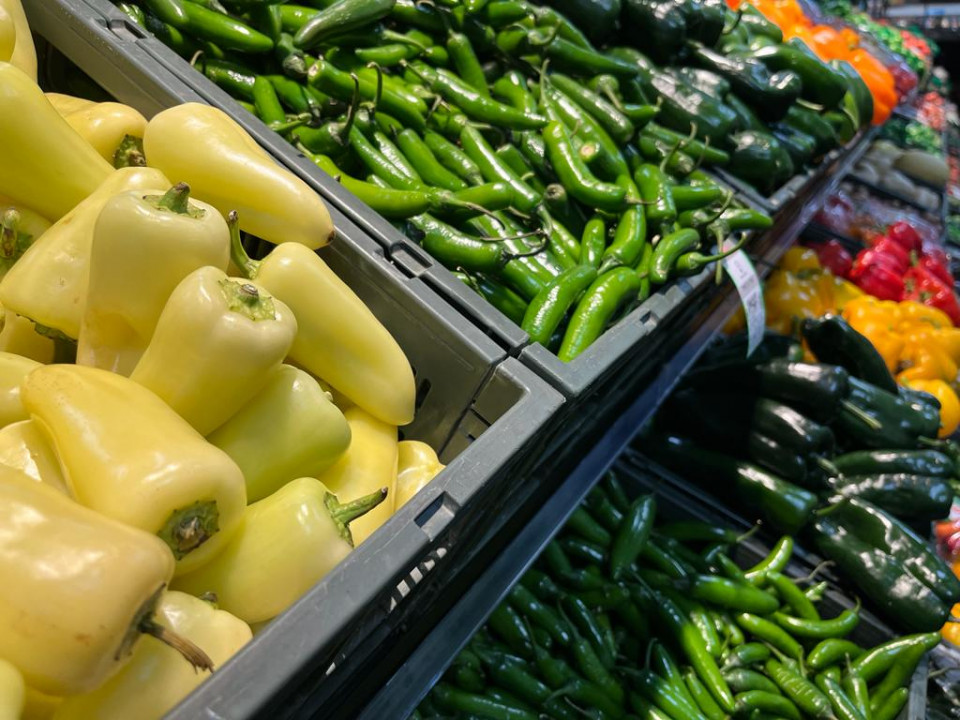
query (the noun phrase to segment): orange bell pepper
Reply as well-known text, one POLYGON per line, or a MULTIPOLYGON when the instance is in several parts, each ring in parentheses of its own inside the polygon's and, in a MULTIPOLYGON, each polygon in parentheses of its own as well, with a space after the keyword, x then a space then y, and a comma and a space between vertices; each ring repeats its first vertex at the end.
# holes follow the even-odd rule
MULTIPOLYGON (((960 647, 960 623, 949 621, 944 624, 941 633, 943 638, 954 645, 960 647)), ((960 617, 960 602, 952 607, 951 615, 955 617, 960 617)), ((954 572, 960 575, 958 571, 958 564, 954 564, 954 572)))

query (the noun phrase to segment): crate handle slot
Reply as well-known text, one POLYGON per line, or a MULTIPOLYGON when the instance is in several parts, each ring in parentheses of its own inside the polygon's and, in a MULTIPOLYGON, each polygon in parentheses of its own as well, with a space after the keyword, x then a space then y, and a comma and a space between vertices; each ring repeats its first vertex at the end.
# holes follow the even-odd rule
POLYGON ((448 493, 443 492, 438 496, 413 520, 428 537, 432 541, 438 537, 455 517, 460 506, 448 493))

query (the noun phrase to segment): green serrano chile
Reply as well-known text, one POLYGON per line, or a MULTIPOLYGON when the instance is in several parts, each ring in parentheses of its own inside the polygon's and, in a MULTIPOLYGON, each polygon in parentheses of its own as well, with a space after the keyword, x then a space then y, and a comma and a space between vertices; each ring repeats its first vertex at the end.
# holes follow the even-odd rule
POLYGON ((604 218, 598 214, 587 220, 581 238, 581 263, 595 268, 599 268, 603 254, 607 245, 607 230, 604 218))
POLYGON ((294 40, 296 46, 302 49, 309 49, 320 44, 333 36, 356 30, 375 22, 391 13, 396 0, 338 0, 309 19, 296 33, 294 40))
POLYGON ((644 206, 646 220, 656 228, 660 228, 670 225, 676 221, 677 215, 677 209, 673 198, 671 186, 662 170, 654 164, 643 164, 637 170, 633 176, 644 206))
POLYGON ((423 139, 426 145, 433 153, 441 165, 461 179, 469 184, 481 184, 483 179, 479 166, 457 146, 438 133, 429 130, 424 133, 423 139))
POLYGON ((700 243, 700 234, 694 229, 687 228, 673 232, 661 238, 654 248, 653 256, 650 268, 650 276, 652 283, 663 284, 667 282, 679 259, 683 255, 695 249, 700 243))
POLYGON ((467 187, 467 183, 442 165, 425 142, 416 131, 408 128, 398 133, 395 139, 397 144, 406 158, 424 180, 430 185, 453 191, 462 190, 467 187))
POLYGON ((237 19, 206 8, 193 2, 183 2, 182 6, 188 21, 182 28, 195 37, 215 43, 222 48, 253 54, 268 53, 274 49, 274 40, 237 19))
POLYGON ((514 323, 519 324, 522 319, 527 308, 527 302, 519 295, 509 288, 482 274, 471 276, 461 272, 454 272, 454 276, 474 290, 514 323))
POLYGON ((641 258, 646 244, 647 227, 644 208, 639 203, 626 209, 622 214, 614 232, 613 241, 603 252, 600 270, 601 274, 614 267, 621 266, 635 266, 641 258))
POLYGON ((781 695, 760 690, 752 690, 736 695, 736 709, 738 713, 745 713, 753 711, 764 711, 789 720, 801 720, 801 715, 794 703, 781 695))
POLYGON ((587 265, 579 265, 564 272, 544 287, 529 304, 521 322, 521 328, 529 334, 532 342, 538 342, 547 347, 551 338, 570 308, 596 278, 597 272, 594 267, 587 265))
POLYGON ((464 127, 460 135, 461 144, 465 153, 478 166, 483 177, 490 182, 505 182, 510 186, 516 195, 515 202, 517 209, 526 212, 531 212, 539 206, 542 200, 542 196, 534 191, 524 180, 496 155, 494 151, 476 128, 469 126, 464 127))
POLYGON ((564 335, 558 355, 559 360, 569 362, 579 355, 602 334, 610 322, 622 308, 634 302, 640 287, 640 280, 633 268, 618 267, 597 278, 586 291, 576 307, 564 335))
POLYGON ((620 144, 627 144, 637 131, 632 121, 616 107, 602 98, 578 81, 568 76, 561 74, 552 74, 549 81, 576 102, 598 122, 602 125, 612 138, 620 144))
POLYGON ((615 581, 620 579, 624 572, 629 569, 640 555, 649 539, 656 513, 656 501, 654 495, 645 495, 637 498, 633 501, 625 514, 614 536, 610 557, 610 575, 615 581))
POLYGON ((542 135, 546 148, 547 155, 560 181, 572 196, 589 207, 610 211, 617 211, 623 208, 627 192, 624 187, 597 179, 575 151, 570 137, 562 122, 552 120, 544 129, 542 135))
POLYGON ((426 251, 450 269, 462 268, 472 272, 499 272, 509 260, 517 256, 505 249, 501 242, 485 242, 464 234, 443 222, 427 214, 420 214, 409 219, 407 233, 410 237, 417 238, 426 251))
POLYGON ((808 654, 806 660, 806 666, 812 670, 817 671, 825 669, 833 665, 840 664, 845 666, 850 662, 855 661, 865 653, 864 649, 852 641, 836 638, 828 638, 817 644, 808 654))

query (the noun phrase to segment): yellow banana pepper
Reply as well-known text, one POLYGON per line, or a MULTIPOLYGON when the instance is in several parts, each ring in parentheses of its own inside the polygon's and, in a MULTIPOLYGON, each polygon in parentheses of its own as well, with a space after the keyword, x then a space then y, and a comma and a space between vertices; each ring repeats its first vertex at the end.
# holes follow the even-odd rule
POLYGON ((17 32, 13 16, 0 3, 0 62, 10 62, 14 52, 17 38, 16 33, 17 32))
POLYGON ((396 510, 395 501, 397 481, 398 453, 397 428, 381 421, 358 407, 349 409, 344 413, 351 430, 351 443, 345 454, 331 467, 317 478, 345 503, 370 494, 380 488, 388 488, 386 500, 371 512, 354 522, 351 528, 356 544, 361 543, 387 521, 396 510))
MULTIPOLYGON (((131 659, 122 670, 93 692, 66 698, 54 715, 54 720, 159 720, 181 700, 206 679, 207 674, 194 671, 176 651, 152 637, 145 637, 138 644, 131 659)), ((155 620, 161 625, 188 639, 205 651, 216 667, 221 666, 252 638, 251 629, 246 623, 226 611, 217 609, 209 603, 181 592, 171 591, 164 594, 157 608, 155 620)))
POLYGON ((38 483, 11 468, 0 466, 0 561, 3 590, 0 594, 0 657, 12 662, 23 674, 28 684, 44 693, 62 695, 86 692, 96 688, 123 665, 136 643, 144 620, 149 620, 161 592, 173 575, 174 559, 165 545, 156 537, 103 516, 76 503, 42 483, 38 483))
POLYGON ((43 482, 69 497, 70 492, 60 466, 56 453, 46 437, 34 421, 24 420, 8 425, 0 430, 0 464, 17 469, 38 482, 43 482))
POLYGON ((270 378, 270 371, 283 363, 297 332, 297 322, 292 312, 282 301, 269 295, 263 288, 246 280, 230 278, 219 268, 203 267, 191 273, 179 283, 170 296, 159 318, 153 337, 130 377, 153 392, 203 435, 208 435, 233 416, 262 389, 270 378))
POLYGON ((54 358, 54 341, 36 331, 35 323, 10 311, 4 310, 2 324, 0 331, 0 352, 12 353, 46 364, 52 362, 54 358))
POLYGON ((23 9, 20 0, 0 0, 0 7, 4 8, 13 21, 16 38, 15 46, 9 61, 24 73, 35 83, 37 79, 37 60, 35 48, 31 32, 23 9))
POLYGON ((51 220, 59 219, 97 189, 110 173, 112 168, 55 110, 32 79, 12 64, 0 63, 0 135, 3 139, 4 149, 0 159, 0 193, 34 208, 51 220))
POLYGON ((51 227, 51 223, 45 218, 35 211, 25 206, 15 204, 7 198, 0 196, 0 218, 10 210, 16 211, 18 215, 17 220, 17 230, 22 233, 30 236, 34 242, 38 238, 51 227))
POLYGON ((77 362, 129 376, 151 340, 158 320, 171 293, 188 274, 206 265, 225 270, 229 261, 229 232, 222 216, 212 206, 189 199, 189 187, 181 183, 166 191, 139 190, 118 194, 106 202, 95 224, 90 260, 88 290, 78 341, 77 362))
POLYGON ((25 704, 26 686, 21 672, 10 662, 0 659, 0 720, 20 720, 25 704))
POLYGON ((939 379, 909 379, 902 383, 911 388, 931 394, 940 402, 940 419, 941 425, 938 435, 941 438, 949 437, 960 425, 960 400, 952 386, 946 381, 939 379))
POLYGON ((343 505, 318 479, 300 478, 289 483, 273 494, 248 506, 242 527, 219 556, 195 572, 177 578, 174 588, 197 595, 212 591, 221 607, 249 623, 258 623, 279 615, 336 566, 354 548, 349 524, 384 500, 386 488, 343 505))
POLYGON ((83 109, 95 106, 97 102, 65 94, 50 92, 44 94, 50 102, 61 116, 65 117, 70 114, 83 109))
POLYGON ((291 359, 371 414, 392 425, 406 425, 414 419, 416 387, 412 370, 402 349, 369 309, 317 254, 300 245, 288 243, 275 247, 263 261, 252 261, 243 250, 235 222, 230 220, 232 261, 245 276, 255 280, 290 307, 297 319, 299 329, 290 354, 291 359))
POLYGON ((144 136, 144 147, 148 164, 190 185, 197 197, 215 206, 225 215, 232 210, 239 211, 242 229, 272 243, 297 242, 315 250, 333 240, 335 230, 327 208, 317 194, 301 180, 275 162, 236 122, 219 109, 195 103, 186 103, 161 112, 149 121, 144 136))
POLYGON ((10 353, 0 353, 0 427, 4 427, 12 423, 28 419, 28 414, 22 403, 21 396, 21 385, 26 376, 42 365, 34 360, 10 353))
POLYGON ((350 443, 350 429, 341 411, 335 406, 316 380, 303 370, 284 364, 272 370, 266 385, 241 410, 207 437, 208 441, 226 452, 240 467, 246 482, 248 503, 260 500, 296 478, 315 476, 331 466, 347 449, 350 443))
POLYGON ((400 441, 398 445, 398 468, 395 499, 395 506, 398 510, 438 474, 446 466, 441 463, 432 447, 425 443, 418 441, 400 441))
MULTIPOLYGON (((145 165, 141 151, 138 159, 132 162, 121 154, 122 150, 131 145, 131 139, 142 140, 147 123, 146 118, 136 110, 124 104, 113 102, 101 102, 89 107, 77 109, 65 116, 67 123, 91 145, 101 157, 114 167, 123 167, 133 165, 145 165)), ((134 147, 141 143, 132 143, 134 147)))
POLYGON ((778 266, 780 270, 788 273, 795 274, 811 271, 818 271, 822 269, 816 252, 811 249, 801 246, 792 246, 783 256, 778 266))
POLYGON ((177 572, 187 572, 208 561, 220 550, 239 525, 246 502, 245 488, 241 471, 225 453, 211 445, 156 396, 127 378, 99 369, 72 365, 42 365, 25 379, 21 388, 23 404, 55 448, 70 489, 77 502, 112 518, 157 535, 166 542, 178 560, 177 572))
POLYGON ((120 192, 153 188, 170 188, 170 183, 160 171, 150 168, 126 168, 115 171, 86 199, 43 234, 0 281, 0 300, 5 308, 74 339, 78 338, 88 290, 90 254, 95 223, 100 212, 109 199, 120 192))

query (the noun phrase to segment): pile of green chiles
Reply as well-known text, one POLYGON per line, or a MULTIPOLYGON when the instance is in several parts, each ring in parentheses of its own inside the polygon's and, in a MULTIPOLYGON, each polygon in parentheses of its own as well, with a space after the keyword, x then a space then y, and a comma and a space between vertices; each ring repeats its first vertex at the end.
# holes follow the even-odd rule
POLYGON ((736 232, 769 227, 769 217, 733 203, 730 191, 697 168, 701 164, 722 165, 767 193, 850 137, 869 116, 869 93, 852 68, 831 67, 798 46, 780 42, 783 35, 756 11, 733 14, 719 1, 630 0, 623 8, 623 43, 650 36, 659 66, 628 45, 598 50, 589 36, 609 35, 617 20, 585 24, 588 35, 556 10, 519 0, 479 0, 418 3, 408 0, 307 0, 312 7, 209 0, 139 0, 118 6, 293 143, 318 166, 413 239, 564 361, 576 357, 612 323, 668 279, 698 272, 724 256, 718 242, 736 232))
POLYGON ((412 718, 509 718, 517 720, 633 717, 651 720, 722 720, 733 715, 752 718, 827 718, 893 720, 906 702, 910 677, 923 654, 940 641, 937 632, 905 636, 868 650, 848 638, 860 621, 859 607, 848 608, 825 620, 817 609, 827 583, 792 579, 784 573, 793 551, 793 539, 784 536, 760 563, 745 571, 733 560, 740 537, 730 529, 695 521, 657 523, 655 496, 643 495, 630 502, 616 478, 610 476, 592 490, 554 541, 496 609, 415 712, 412 718))
POLYGON ((930 522, 948 515, 958 478, 957 445, 935 439, 939 427, 938 404, 929 394, 896 386, 883 361, 869 343, 838 317, 805 322, 804 337, 817 356, 836 364, 808 364, 789 354, 803 351, 789 338, 774 335, 761 346, 754 363, 742 361, 744 346, 738 342, 711 353, 705 366, 695 371, 658 415, 657 431, 647 436, 641 449, 649 456, 718 494, 732 493, 737 504, 779 531, 794 534, 805 531, 812 545, 836 566, 892 625, 911 631, 932 631, 941 627, 960 598, 960 581, 917 532, 927 534, 930 522))

